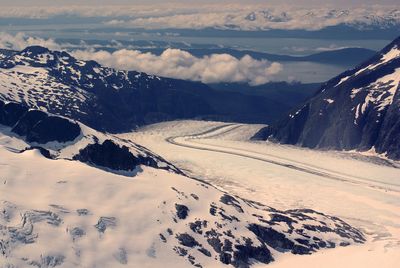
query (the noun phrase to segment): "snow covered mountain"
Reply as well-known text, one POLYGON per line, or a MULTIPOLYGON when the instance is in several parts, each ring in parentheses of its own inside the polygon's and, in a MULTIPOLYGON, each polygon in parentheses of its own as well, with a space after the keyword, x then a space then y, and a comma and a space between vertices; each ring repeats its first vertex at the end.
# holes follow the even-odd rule
POLYGON ((308 209, 295 209, 280 211, 260 203, 235 197, 201 181, 186 177, 175 167, 143 147, 131 141, 95 131, 78 122, 66 118, 27 108, 19 103, 0 102, 0 209, 0 266, 5 267, 116 267, 126 265, 133 267, 162 267, 166 266, 183 267, 217 267, 229 265, 236 267, 247 267, 257 263, 269 263, 282 254, 311 254, 323 249, 362 243, 366 240, 362 233, 340 219, 308 209))
POLYGON ((195 95, 176 90, 178 89, 191 88, 201 89, 208 86, 198 83, 157 77, 132 71, 119 71, 101 66, 97 63, 92 61, 79 61, 65 52, 51 51, 44 47, 34 46, 19 52, 11 53, 3 53, 3 59, 0 63, 0 99, 23 103, 32 108, 39 109, 78 120, 98 130, 116 131, 132 129, 138 125, 163 119, 193 117, 200 114, 208 114, 212 111, 209 105, 195 95))
POLYGON ((289 104, 280 103, 267 96, 256 96, 238 92, 234 93, 213 89, 206 85, 201 83, 159 77, 133 71, 121 71, 110 68, 104 67, 93 61, 81 61, 64 52, 51 51, 46 48, 34 46, 19 52, 6 50, 0 51, 0 100, 23 103, 31 108, 38 109, 77 120, 99 131, 118 132, 129 131, 139 126, 156 122, 178 119, 197 118, 213 118, 218 120, 267 123, 287 112, 290 108, 289 104))
POLYGON ((397 38, 374 57, 354 69, 347 71, 325 83, 316 95, 304 104, 301 108, 294 111, 283 120, 259 133, 257 136, 276 140, 282 143, 295 144, 306 147, 315 148, 325 148, 349 150, 355 149, 365 151, 372 149, 381 154, 386 154, 388 158, 400 159, 400 94, 399 90, 400 76, 400 38, 397 38))
POLYGON ((392 29, 394 32, 400 23, 400 12, 398 8, 393 6, 374 6, 351 8, 315 7, 313 8, 301 6, 295 7, 281 5, 273 7, 248 5, 247 8, 231 6, 231 8, 225 5, 220 7, 213 6, 209 9, 195 11, 185 12, 181 14, 155 14, 151 16, 129 18, 129 15, 116 20, 109 20, 106 24, 111 27, 122 26, 134 28, 157 29, 208 29, 212 28, 226 30, 256 31, 283 30, 303 30, 312 31, 324 29, 331 27, 344 26, 362 31, 373 29, 392 29))

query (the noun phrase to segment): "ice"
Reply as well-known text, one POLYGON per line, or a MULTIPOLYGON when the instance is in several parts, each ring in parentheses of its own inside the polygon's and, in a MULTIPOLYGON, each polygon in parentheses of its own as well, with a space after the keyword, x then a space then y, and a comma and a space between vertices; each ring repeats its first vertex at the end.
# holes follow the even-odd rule
MULTIPOLYGON (((370 234, 370 241, 364 246, 338 249, 328 253, 323 252, 311 257, 281 257, 283 261, 275 263, 272 267, 292 267, 296 262, 313 267, 340 267, 344 263, 354 264, 363 263, 349 267, 375 267, 379 263, 379 267, 392 267, 400 258, 400 181, 400 163, 372 156, 368 157, 356 152, 317 151, 289 146, 272 144, 268 142, 249 142, 244 134, 241 140, 237 131, 247 126, 212 122, 186 121, 176 121, 149 126, 135 133, 124 134, 123 136, 132 138, 168 159, 190 175, 201 178, 223 190, 253 200, 258 200, 280 209, 288 209, 296 207, 311 208, 342 218, 370 234), (168 142, 169 137, 173 137, 174 145, 168 142), (205 134, 210 129, 216 129, 205 134), (202 133, 199 137, 195 133, 202 133)), ((248 128, 255 130, 252 125, 248 128)))

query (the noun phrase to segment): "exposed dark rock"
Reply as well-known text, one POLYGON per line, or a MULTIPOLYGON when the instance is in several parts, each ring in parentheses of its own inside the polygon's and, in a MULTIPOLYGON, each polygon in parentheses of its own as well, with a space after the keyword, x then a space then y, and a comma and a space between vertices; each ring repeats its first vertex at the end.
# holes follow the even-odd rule
POLYGON ((55 211, 56 209, 58 213, 62 213, 67 214, 71 212, 68 209, 61 205, 54 204, 50 204, 49 206, 55 209, 55 211))
POLYGON ((200 244, 190 235, 186 233, 182 233, 184 234, 180 234, 176 235, 176 237, 180 243, 182 245, 186 247, 192 248, 197 247, 198 251, 202 253, 206 256, 211 257, 211 252, 206 249, 200 244))
POLYGON ((61 225, 62 221, 58 214, 48 211, 41 211, 36 210, 32 211, 29 211, 24 214, 24 221, 28 221, 32 223, 43 222, 45 221, 48 224, 52 225, 57 226, 61 225))
POLYGON ((14 227, 6 227, 0 224, 0 229, 2 237, 0 241, 0 253, 4 256, 9 256, 13 247, 18 244, 31 244, 35 243, 39 235, 34 231, 34 227, 36 223, 42 223, 44 222, 55 227, 57 227, 62 224, 62 219, 56 214, 52 212, 46 211, 41 211, 31 210, 33 211, 28 211, 22 214, 21 222, 18 226, 14 227))
POLYGON ((186 219, 186 218, 188 215, 189 208, 187 206, 179 204, 175 204, 175 207, 177 212, 176 212, 179 219, 186 219))
POLYGON ((388 109, 381 127, 381 131, 380 131, 375 145, 376 151, 381 153, 386 152, 389 158, 400 160, 400 119, 399 121, 400 115, 400 84, 395 95, 392 105, 388 109))
POLYGON ((269 227, 262 226, 257 224, 250 224, 248 228, 262 241, 266 244, 279 251, 290 251, 295 254, 310 254, 313 250, 296 244, 292 241, 287 238, 284 234, 277 231, 269 227))
POLYGON ((19 119, 19 120, 15 126, 13 127, 12 132, 13 132, 21 136, 25 136, 29 134, 33 127, 39 122, 44 119, 48 117, 48 116, 45 112, 37 110, 31 110, 27 112, 19 119))
POLYGON ((97 228, 100 233, 104 233, 107 229, 111 227, 112 228, 116 227, 117 223, 117 221, 115 217, 100 217, 100 218, 98 222, 95 226, 95 228, 97 228))
POLYGON ((220 198, 220 200, 221 202, 227 205, 230 205, 234 207, 238 212, 243 213, 243 211, 242 207, 241 207, 239 202, 233 197, 229 195, 225 194, 220 198))
POLYGON ((351 244, 347 242, 341 242, 339 245, 343 247, 349 246, 351 244))
POLYGON ((18 121, 28 110, 26 106, 16 103, 11 102, 3 105, 0 105, 0 124, 6 125, 11 127, 15 125, 18 121))
POLYGON ((233 254, 233 259, 230 263, 235 267, 246 268, 250 267, 250 260, 255 260, 259 262, 267 264, 274 260, 270 252, 267 247, 263 245, 259 246, 253 246, 251 240, 247 240, 246 244, 244 245, 235 245, 235 250, 233 254))
POLYGON ((59 117, 53 116, 49 116, 40 121, 36 124, 34 126, 28 134, 26 138, 28 142, 34 142, 38 143, 43 144, 54 141, 62 143, 72 141, 76 139, 81 133, 81 130, 78 124, 70 121, 70 120, 59 117))
POLYGON ((193 237, 186 233, 182 233, 184 234, 177 234, 176 237, 180 243, 181 245, 192 248, 200 245, 193 237))
POLYGON ((192 193, 191 195, 195 200, 199 200, 199 197, 197 195, 192 193))
POLYGON ((210 206, 210 210, 209 211, 211 215, 215 216, 217 211, 217 207, 215 205, 211 204, 210 206))
POLYGON ((233 251, 232 245, 234 244, 230 241, 231 240, 226 239, 225 238, 224 243, 222 250, 226 252, 230 252, 233 251))
POLYGON ((90 214, 89 210, 87 209, 77 209, 77 212, 79 216, 85 216, 90 214))
MULTIPOLYGON (((94 144, 90 144, 86 147, 80 150, 79 154, 74 156, 72 159, 98 166, 103 167, 109 168, 113 170, 129 171, 133 171, 138 165, 150 162, 154 162, 154 159, 139 156, 135 156, 130 152, 128 147, 124 146, 120 146, 116 144, 111 140, 106 140, 101 144, 96 143, 94 144)), ((156 165, 156 162, 151 165, 156 165)))
POLYGON ((202 231, 203 221, 197 220, 197 221, 189 223, 189 226, 192 231, 196 233, 200 234, 204 233, 202 231))
POLYGON ((81 130, 78 124, 64 118, 57 116, 49 116, 44 112, 36 110, 28 110, 28 108, 22 104, 16 103, 8 103, 0 106, 0 124, 13 127, 12 131, 17 134, 26 137, 27 142, 34 142, 42 144, 54 141, 61 142, 65 142, 72 141, 80 135, 81 130))
POLYGON ((226 236, 233 238, 235 238, 235 237, 232 232, 231 230, 228 230, 223 232, 226 236))
POLYGON ((224 252, 220 254, 220 258, 219 259, 223 264, 227 264, 227 265, 231 263, 232 255, 233 254, 229 253, 224 252))
POLYGON ((71 236, 73 240, 75 240, 81 237, 86 235, 86 234, 85 230, 79 227, 75 227, 69 231, 71 236))
POLYGON ((234 221, 238 222, 240 221, 236 216, 232 215, 228 215, 221 211, 218 213, 222 218, 222 220, 226 220, 231 222, 234 221))
POLYGON ((187 199, 189 197, 182 191, 180 191, 174 187, 172 187, 170 188, 178 194, 178 195, 183 197, 187 199))
POLYGON ((188 253, 189 252, 185 249, 181 247, 174 247, 174 251, 177 252, 178 255, 181 256, 186 256, 188 253))
POLYGON ((326 226, 319 226, 313 225, 305 224, 304 223, 303 228, 307 230, 316 231, 324 233, 329 232, 333 232, 333 229, 330 228, 326 226))
POLYGON ((211 257, 211 252, 208 250, 202 247, 201 247, 197 250, 200 252, 204 254, 205 256, 210 257, 211 257))
POLYGON ((214 249, 217 253, 221 252, 221 249, 222 245, 220 237, 222 237, 223 236, 219 233, 213 228, 205 232, 205 237, 206 237, 208 242, 214 249))
POLYGON ((159 235, 162 242, 166 243, 167 241, 167 240, 164 235, 160 233, 159 235))
POLYGON ((273 213, 275 214, 271 214, 271 220, 269 221, 276 222, 284 222, 288 224, 289 225, 291 225, 293 223, 297 223, 297 221, 292 219, 292 218, 289 217, 281 214, 277 214, 273 213))
POLYGON ((49 150, 46 149, 42 147, 38 146, 32 146, 20 151, 20 153, 22 153, 26 151, 33 150, 39 150, 40 154, 46 158, 49 159, 54 159, 52 155, 49 150))

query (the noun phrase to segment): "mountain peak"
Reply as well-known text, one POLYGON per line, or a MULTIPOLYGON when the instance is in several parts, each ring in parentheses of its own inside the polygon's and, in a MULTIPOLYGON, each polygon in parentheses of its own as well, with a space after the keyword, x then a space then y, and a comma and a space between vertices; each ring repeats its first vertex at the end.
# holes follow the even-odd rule
POLYGON ((20 52, 21 55, 26 55, 30 56, 31 55, 37 55, 41 54, 50 53, 50 50, 48 48, 41 46, 36 45, 34 46, 29 46, 25 48, 25 49, 20 52))

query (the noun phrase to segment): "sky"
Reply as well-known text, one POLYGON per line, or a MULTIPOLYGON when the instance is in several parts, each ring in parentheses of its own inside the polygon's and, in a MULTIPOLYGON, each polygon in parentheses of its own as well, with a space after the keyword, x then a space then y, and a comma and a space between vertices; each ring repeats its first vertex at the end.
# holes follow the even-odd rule
MULTIPOLYGON (((170 3, 179 3, 187 5, 231 3, 237 3, 246 5, 251 4, 287 4, 293 1, 286 2, 279 0, 221 0, 217 1, 207 0, 176 0, 167 2, 163 0, 12 0, 14 1, 6 0, 0 0, 0 6, 46 6, 91 5, 95 4, 97 5, 133 5, 137 4, 144 5, 162 4, 167 5, 170 3)), ((322 0, 296 0, 296 5, 323 6, 328 4, 334 6, 362 5, 394 5, 398 4, 398 0, 322 0)))

